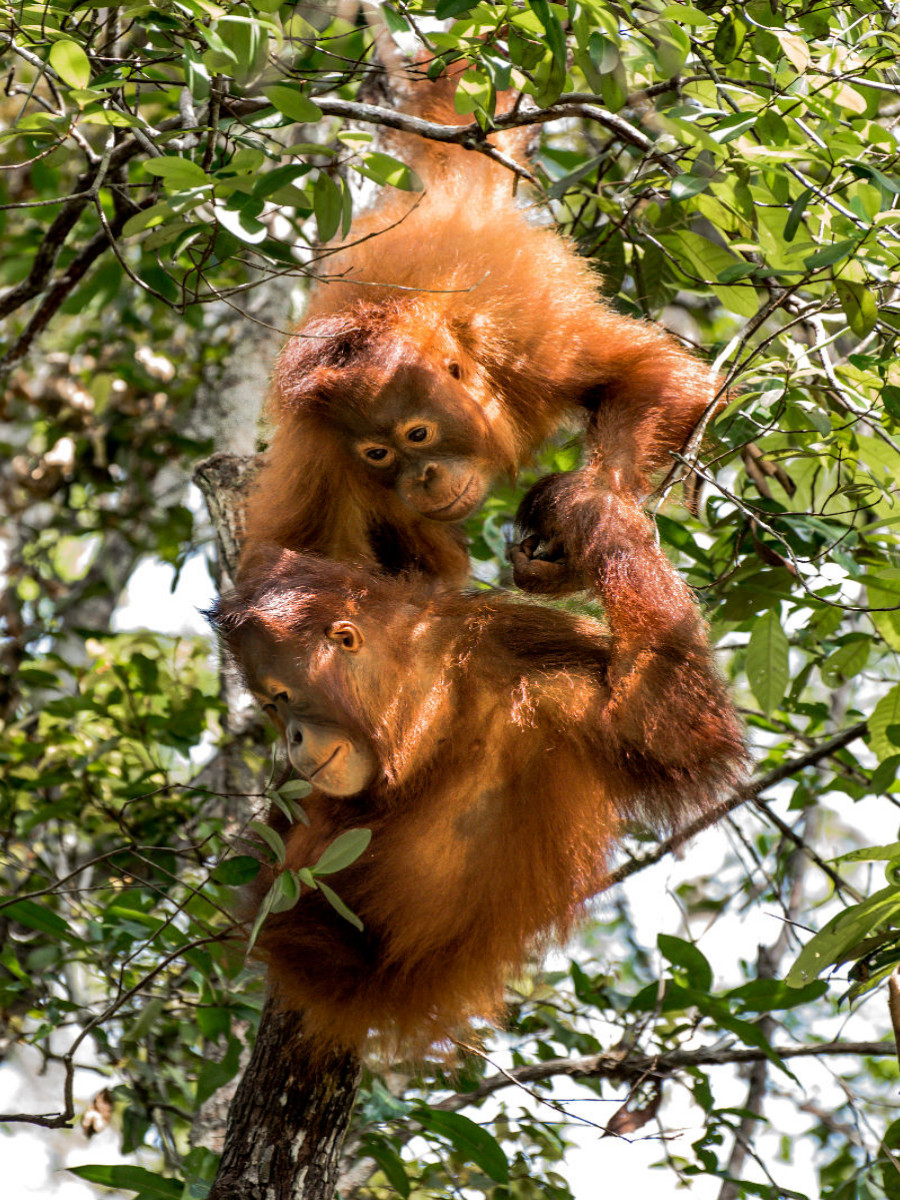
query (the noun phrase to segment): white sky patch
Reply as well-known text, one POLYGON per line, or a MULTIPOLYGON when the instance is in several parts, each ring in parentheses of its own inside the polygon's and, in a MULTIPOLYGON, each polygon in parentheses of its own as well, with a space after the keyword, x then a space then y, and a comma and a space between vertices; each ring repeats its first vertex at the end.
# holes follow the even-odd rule
POLYGON ((175 575, 174 567, 149 559, 142 560, 130 578, 123 600, 114 613, 111 623, 112 632, 130 632, 145 629, 164 634, 175 635, 210 634, 209 626, 198 610, 208 608, 216 598, 216 589, 210 574, 205 553, 199 553, 186 560, 174 592, 172 586, 175 575))

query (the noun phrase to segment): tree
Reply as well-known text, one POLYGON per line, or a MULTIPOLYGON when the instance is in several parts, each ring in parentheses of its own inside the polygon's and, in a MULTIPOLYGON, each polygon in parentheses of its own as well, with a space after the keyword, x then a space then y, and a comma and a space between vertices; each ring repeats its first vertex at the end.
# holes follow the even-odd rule
MULTIPOLYGON (((705 1178, 710 1195, 898 1196, 895 1063, 886 1000, 900 956, 900 844, 892 840, 900 745, 900 587, 896 481, 900 472, 898 71, 896 14, 884 3, 556 3, 332 5, 196 2, 99 7, 57 1, 41 6, 0 5, 0 196, 5 552, 0 733, 4 883, 0 994, 8 1039, 61 1069, 58 1102, 2 1116, 51 1128, 112 1118, 141 1165, 78 1168, 83 1177, 144 1196, 205 1195, 218 1166, 203 1130, 221 1130, 223 1093, 241 1071, 262 1007, 263 981, 223 944, 236 887, 256 869, 245 840, 274 778, 264 731, 216 674, 204 638, 111 632, 111 618, 137 565, 148 557, 180 572, 211 534, 187 487, 193 465, 212 450, 252 451, 252 407, 296 295, 328 266, 318 247, 352 223, 355 180, 409 188, 416 181, 369 137, 398 126, 485 152, 498 89, 521 88, 529 103, 495 122, 541 127, 532 196, 602 269, 604 291, 625 311, 663 321, 704 351, 740 388, 703 440, 698 436, 653 501, 662 543, 702 598, 746 719, 758 766, 752 798, 734 797, 721 831, 685 846, 626 845, 618 877, 581 945, 510 991, 509 1027, 466 1055, 455 1076, 437 1061, 415 1073, 366 1069, 343 1160, 341 1195, 570 1196, 566 1162, 575 1110, 553 1080, 578 1079, 580 1095, 601 1099, 586 1128, 638 1142, 700 1113, 694 1144, 658 1142, 658 1159, 675 1182, 705 1178), (459 128, 431 127, 398 114, 388 97, 402 58, 398 45, 419 37, 422 75, 462 58, 459 128), (650 932, 632 898, 675 848, 684 855, 650 932), (779 915, 759 952, 738 931, 745 912, 779 915), (89 1051, 102 1077, 86 1115, 74 1080, 89 1051), (241 419, 223 426, 222 396, 241 419)), ((481 578, 505 583, 505 529, 521 492, 540 472, 574 466, 580 448, 560 438, 516 487, 499 487, 468 529, 481 578)), ((600 1167, 615 1150, 611 1139, 593 1150, 600 1167)))

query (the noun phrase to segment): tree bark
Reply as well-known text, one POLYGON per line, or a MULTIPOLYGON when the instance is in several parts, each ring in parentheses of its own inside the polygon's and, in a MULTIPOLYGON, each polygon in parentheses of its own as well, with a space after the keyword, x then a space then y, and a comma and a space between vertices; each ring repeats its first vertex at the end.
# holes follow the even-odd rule
POLYGON ((301 1014, 278 1010, 270 996, 263 1012, 254 1051, 232 1102, 219 1172, 209 1194, 209 1200, 331 1200, 335 1192, 340 1152, 359 1085, 361 1067, 358 1058, 349 1052, 317 1050, 312 1054, 301 1029, 301 1014))

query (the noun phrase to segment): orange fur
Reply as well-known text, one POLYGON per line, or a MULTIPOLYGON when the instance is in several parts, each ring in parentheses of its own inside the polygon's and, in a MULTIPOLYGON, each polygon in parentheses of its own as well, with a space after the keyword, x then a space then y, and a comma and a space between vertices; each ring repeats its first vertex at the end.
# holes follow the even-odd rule
MULTIPOLYGON (((683 446, 716 390, 708 368, 656 325, 619 315, 599 297, 593 267, 553 230, 536 224, 514 199, 511 172, 477 152, 405 136, 401 140, 427 187, 424 196, 388 191, 375 209, 355 223, 351 241, 324 262, 331 279, 316 286, 306 318, 284 347, 274 372, 270 411, 276 427, 267 462, 250 503, 244 569, 250 569, 260 547, 267 542, 394 570, 417 569, 448 581, 463 581, 469 562, 458 525, 430 520, 407 504, 353 452, 352 438, 388 428, 397 413, 413 410, 419 395, 440 415, 442 437, 449 438, 484 486, 499 473, 514 473, 567 416, 581 414, 599 462, 633 495, 647 490, 649 474, 670 464, 669 452, 683 446)), ((421 89, 416 110, 442 123, 459 121, 450 104, 451 81, 421 89)), ((521 131, 496 135, 495 141, 508 155, 520 154, 521 131)))
MULTIPOLYGON (((335 913, 319 892, 306 889, 295 909, 267 918, 258 944, 281 1002, 303 1009, 307 1030, 321 1042, 359 1047, 372 1030, 391 1048, 420 1051, 476 1019, 499 1017, 505 980, 521 970, 529 954, 565 937, 603 883, 608 857, 625 821, 638 818, 658 829, 673 828, 710 805, 743 776, 744 752, 739 724, 715 668, 691 594, 653 542, 651 526, 635 503, 616 497, 615 540, 578 546, 590 584, 607 609, 609 629, 568 612, 515 601, 500 593, 461 594, 419 577, 391 578, 315 557, 288 554, 262 565, 220 603, 213 617, 237 664, 251 677, 260 636, 267 640, 266 671, 284 678, 274 686, 299 695, 298 704, 368 748, 375 774, 359 794, 336 797, 315 789, 305 802, 311 825, 293 827, 287 838, 287 866, 312 867, 333 837, 355 826, 373 830, 364 857, 326 880, 365 923, 362 934, 335 913), (358 622, 363 650, 343 654, 321 634, 336 620, 358 622)), ((266 869, 257 900, 273 880, 266 869)), ((592 497, 584 495, 584 528, 592 497)))

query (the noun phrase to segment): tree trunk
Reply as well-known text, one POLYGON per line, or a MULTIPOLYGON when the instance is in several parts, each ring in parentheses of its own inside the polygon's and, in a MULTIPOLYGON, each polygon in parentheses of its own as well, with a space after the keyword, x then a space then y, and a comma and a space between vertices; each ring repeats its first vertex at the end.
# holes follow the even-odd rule
POLYGON ((270 996, 264 1009, 254 1050, 230 1108, 224 1151, 216 1179, 209 1194, 209 1200, 333 1200, 341 1148, 360 1081, 360 1062, 353 1053, 338 1051, 309 1055, 299 1013, 277 1010, 270 996))

